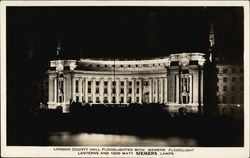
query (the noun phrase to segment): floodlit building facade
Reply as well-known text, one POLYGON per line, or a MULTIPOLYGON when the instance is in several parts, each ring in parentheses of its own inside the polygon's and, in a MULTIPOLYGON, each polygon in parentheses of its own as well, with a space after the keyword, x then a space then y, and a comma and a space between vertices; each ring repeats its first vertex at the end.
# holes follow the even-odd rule
POLYGON ((48 87, 48 108, 53 109, 61 106, 64 112, 69 112, 69 107, 72 101, 79 102, 83 105, 88 104, 93 105, 100 104, 126 106, 132 103, 142 104, 155 103, 164 104, 170 112, 177 112, 181 108, 185 108, 189 112, 198 113, 199 107, 203 107, 203 67, 205 60, 205 54, 201 53, 179 53, 177 54, 172 54, 168 56, 160 58, 144 59, 90 59, 68 60, 56 60, 50 61, 50 67, 47 73, 48 77, 47 83, 48 87))
POLYGON ((228 65, 230 64, 218 64, 216 65, 217 71, 217 89, 218 107, 219 113, 223 114, 238 115, 243 115, 244 103, 244 84, 243 65, 241 64, 237 64, 239 65, 234 64, 228 65))

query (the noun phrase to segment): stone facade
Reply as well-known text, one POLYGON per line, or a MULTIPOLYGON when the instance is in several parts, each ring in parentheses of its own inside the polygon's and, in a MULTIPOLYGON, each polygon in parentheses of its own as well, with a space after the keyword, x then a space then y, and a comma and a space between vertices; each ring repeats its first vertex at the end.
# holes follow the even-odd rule
POLYGON ((202 53, 180 53, 178 54, 172 54, 166 57, 149 59, 90 59, 68 60, 54 60, 50 62, 50 69, 47 73, 48 77, 48 108, 54 109, 61 105, 64 112, 69 112, 69 106, 72 101, 82 103, 83 105, 87 103, 91 105, 96 104, 116 104, 120 106, 126 106, 131 103, 136 103, 140 104, 149 103, 158 103, 166 105, 166 108, 171 112, 178 112, 179 108, 184 108, 191 112, 197 113, 199 108, 203 106, 203 67, 205 60, 205 55, 202 53))

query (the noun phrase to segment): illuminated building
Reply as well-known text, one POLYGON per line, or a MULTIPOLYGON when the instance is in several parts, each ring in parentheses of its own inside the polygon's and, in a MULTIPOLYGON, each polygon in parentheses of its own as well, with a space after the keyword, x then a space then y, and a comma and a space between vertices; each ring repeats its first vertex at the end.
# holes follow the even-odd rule
POLYGON ((131 103, 145 104, 150 103, 157 103, 164 104, 169 111, 174 112, 178 112, 179 108, 186 108, 188 112, 198 113, 199 106, 203 106, 203 86, 197 84, 203 84, 203 65, 205 61, 205 55, 202 53, 179 53, 177 54, 172 54, 166 57, 149 59, 90 59, 68 60, 56 60, 50 61, 50 70, 47 72, 48 76, 48 108, 54 109, 61 105, 64 112, 69 112, 69 106, 72 101, 79 102, 83 105, 87 103, 91 105, 100 104, 116 104, 121 106, 125 106, 131 103))

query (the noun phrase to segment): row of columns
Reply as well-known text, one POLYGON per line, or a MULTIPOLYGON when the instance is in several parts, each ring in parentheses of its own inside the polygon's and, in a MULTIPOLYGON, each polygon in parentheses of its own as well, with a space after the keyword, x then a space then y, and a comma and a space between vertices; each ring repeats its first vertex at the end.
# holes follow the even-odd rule
MULTIPOLYGON (((70 100, 75 101, 83 102, 87 103, 90 102, 89 97, 91 97, 91 103, 97 103, 96 97, 99 97, 99 103, 104 103, 104 98, 107 98, 108 103, 112 103, 113 97, 115 98, 115 104, 123 103, 127 104, 128 103, 143 103, 146 92, 148 96, 147 102, 152 103, 167 103, 167 77, 161 78, 150 78, 146 80, 142 78, 134 78, 130 79, 126 78, 122 79, 115 79, 116 84, 114 86, 112 82, 115 81, 111 78, 106 79, 102 78, 97 79, 95 78, 79 78, 73 77, 71 78, 63 78, 63 84, 64 92, 62 98, 63 98, 62 102, 70 102, 70 100), (78 81, 78 92, 76 92, 76 81, 78 81), (144 86, 144 81, 147 81, 149 83, 148 86, 144 86), (100 81, 98 87, 96 86, 96 81, 100 81), (104 88, 107 88, 107 94, 104 93, 104 88), (91 88, 91 93, 88 93, 88 88, 91 88), (121 81, 123 81, 125 85, 121 86, 121 81), (99 93, 96 93, 96 89, 99 88, 99 93), (115 93, 111 92, 114 87, 115 89, 115 93), (108 84, 104 86, 104 82, 108 82, 108 84), (91 85, 88 84, 88 81, 91 81, 91 85), (121 93, 121 88, 123 88, 123 93, 121 93), (123 97, 123 102, 121 102, 121 97, 123 97), (139 93, 137 93, 137 88, 139 89, 139 93), (131 86, 128 82, 132 82, 131 86), (131 93, 129 93, 129 89, 131 89, 131 93), (71 93, 67 91, 71 89, 71 93), (136 83, 139 82, 139 85, 136 83), (131 99, 131 102, 128 101, 131 99)), ((58 83, 58 77, 49 77, 49 102, 59 102, 58 83)))

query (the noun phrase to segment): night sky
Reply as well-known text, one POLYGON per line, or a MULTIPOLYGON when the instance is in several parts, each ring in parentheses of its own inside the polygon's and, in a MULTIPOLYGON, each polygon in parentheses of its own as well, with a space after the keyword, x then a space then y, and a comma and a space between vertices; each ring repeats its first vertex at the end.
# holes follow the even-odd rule
POLYGON ((7 7, 7 14, 7 88, 9 92, 19 94, 25 91, 29 94, 32 87, 30 82, 39 77, 39 73, 47 71, 49 60, 56 58, 56 50, 59 39, 62 47, 61 59, 77 59, 81 57, 90 58, 140 58, 165 56, 171 53, 188 52, 202 52, 206 53, 208 50, 208 41, 209 23, 213 22, 215 26, 216 40, 216 50, 215 55, 227 57, 231 60, 242 59, 238 57, 243 55, 243 8, 239 7, 172 7, 7 7))

